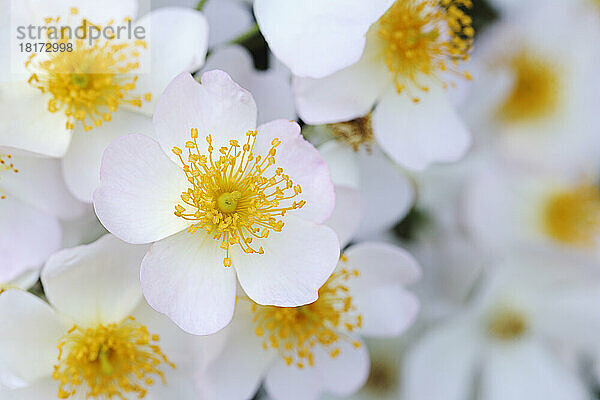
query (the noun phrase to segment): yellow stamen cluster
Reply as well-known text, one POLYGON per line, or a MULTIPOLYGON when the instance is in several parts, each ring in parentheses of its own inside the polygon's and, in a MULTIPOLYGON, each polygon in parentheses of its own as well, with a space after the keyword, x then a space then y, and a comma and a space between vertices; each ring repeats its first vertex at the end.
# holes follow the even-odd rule
POLYGON ((569 245, 586 248, 591 248, 598 244, 600 236, 600 189, 594 185, 585 184, 577 187, 573 190, 560 192, 550 198, 546 205, 543 216, 543 220, 547 234, 554 239, 569 245))
POLYGON ((52 377, 59 382, 58 398, 64 399, 81 394, 81 398, 116 399, 127 400, 126 394, 132 394, 139 398, 144 398, 147 392, 146 387, 154 384, 154 376, 158 377, 166 384, 164 374, 160 368, 162 363, 175 368, 158 346, 159 336, 150 334, 146 327, 136 322, 132 316, 118 324, 99 325, 93 328, 82 328, 74 325, 58 344, 59 353, 52 377))
POLYGON ((262 306, 252 303, 256 328, 255 332, 257 336, 264 338, 263 347, 276 349, 288 365, 295 365, 299 368, 314 365, 314 358, 313 347, 319 345, 323 347, 333 359, 340 354, 341 349, 335 345, 340 340, 350 340, 355 347, 359 347, 360 343, 347 336, 362 326, 362 317, 357 312, 345 281, 358 276, 358 271, 354 270, 341 269, 333 274, 328 281, 319 291, 319 298, 313 303, 298 307, 286 307, 262 306))
POLYGON ((532 51, 523 51, 510 59, 508 67, 513 71, 514 79, 512 90, 499 110, 500 119, 510 122, 520 122, 532 120, 553 114, 559 105, 560 81, 560 73, 550 60, 537 59, 532 51))
POLYGON ((496 339, 504 341, 510 341, 518 339, 524 335, 529 330, 528 322, 525 315, 516 310, 507 308, 496 311, 489 321, 488 330, 490 335, 496 339))
POLYGON ((281 232, 285 223, 281 218, 289 211, 303 207, 306 202, 292 200, 302 193, 301 185, 294 185, 289 176, 285 174, 282 168, 275 166, 276 149, 282 142, 276 138, 272 140, 271 147, 265 155, 257 155, 253 153, 258 131, 250 131, 246 132, 246 143, 240 145, 237 140, 229 140, 229 147, 221 147, 218 152, 214 152, 211 135, 207 136, 207 155, 201 153, 197 143, 198 129, 191 129, 191 139, 184 145, 188 152, 186 162, 182 156, 183 151, 175 146, 172 151, 179 158, 190 186, 181 196, 182 204, 175 205, 175 215, 195 223, 187 229, 192 235, 200 229, 221 242, 220 247, 226 252, 223 264, 227 267, 231 266, 230 246, 239 245, 243 252, 249 254, 253 253, 264 254, 262 246, 253 245, 253 240, 267 238, 271 231, 281 232))
MULTIPOLYGON (((132 42, 117 42, 110 39, 95 40, 91 46, 86 38, 70 40, 65 37, 49 42, 64 45, 72 45, 72 51, 52 52, 47 59, 38 60, 39 56, 34 53, 25 64, 32 73, 28 82, 43 93, 49 94, 48 111, 52 113, 63 112, 68 118, 66 128, 72 130, 77 122, 81 123, 85 131, 91 130, 94 126, 98 127, 112 119, 112 115, 121 106, 126 104, 135 107, 142 107, 142 100, 151 101, 151 94, 138 95, 133 94, 138 78, 130 74, 139 67, 140 48, 147 48, 146 42, 139 40, 132 42)), ((89 22, 84 20, 83 26, 90 26, 89 22)))
POLYGON ((351 146, 357 152, 361 147, 365 147, 367 150, 371 150, 371 145, 374 140, 371 118, 371 114, 366 115, 368 116, 358 118, 350 121, 330 124, 328 126, 335 137, 351 146))
MULTIPOLYGON (((0 173, 3 172, 10 172, 17 173, 20 171, 19 170, 15 168, 14 164, 12 161, 12 156, 9 154, 1 154, 0 152, 0 173)), ((1 188, 0 190, 0 199, 5 199, 6 195, 2 193, 1 188)))
MULTIPOLYGON (((440 81, 444 87, 448 86, 439 75, 449 72, 471 79, 470 73, 461 73, 458 68, 460 62, 468 60, 475 32, 472 26, 472 19, 464 11, 472 7, 472 0, 397 0, 378 22, 377 33, 384 43, 384 58, 387 66, 394 76, 396 89, 400 93, 414 86, 426 92, 430 89, 426 84, 421 83, 420 79, 424 76, 440 81)), ((419 101, 418 97, 412 96, 415 102, 419 101)))

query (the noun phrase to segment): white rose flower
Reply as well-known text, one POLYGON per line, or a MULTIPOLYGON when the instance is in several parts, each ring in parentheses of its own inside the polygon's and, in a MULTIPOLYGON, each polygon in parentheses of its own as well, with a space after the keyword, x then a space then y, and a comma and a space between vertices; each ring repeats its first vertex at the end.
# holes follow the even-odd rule
MULTIPOLYGON (((2 316, 0 338, 0 362, 16 383, 16 387, 0 393, 2 399, 86 398, 129 398, 133 396, 148 399, 191 399, 195 390, 192 383, 192 373, 202 366, 203 347, 198 345, 191 346, 189 341, 199 339, 181 332, 164 317, 150 310, 143 301, 138 278, 139 264, 148 246, 127 245, 111 235, 106 235, 93 244, 63 250, 51 256, 42 272, 41 279, 50 305, 26 292, 10 289, 0 295, 0 308, 2 316)), ((207 354, 220 350, 221 346, 214 340, 207 354)))
POLYGON ((600 35, 600 19, 589 13, 582 13, 568 1, 534 6, 530 12, 521 12, 491 28, 481 37, 473 57, 472 69, 474 84, 464 106, 465 117, 479 134, 479 147, 491 148, 507 160, 507 164, 558 172, 565 172, 599 168, 600 128, 597 111, 600 100, 600 80, 597 73, 597 66, 600 59, 600 46, 588 38, 600 35))
MULTIPOLYGON (((111 20, 113 25, 125 25, 129 19, 133 19, 133 28, 145 27, 146 40, 121 38, 113 40, 99 39, 90 44, 85 40, 72 39, 73 51, 35 54, 32 58, 22 60, 29 75, 13 74, 2 70, 0 105, 7 116, 0 119, 0 144, 54 157, 63 157, 64 176, 68 187, 81 201, 90 202, 93 191, 98 185, 101 156, 106 146, 117 137, 142 130, 151 135, 151 117, 155 100, 174 76, 185 71, 195 71, 203 65, 207 49, 208 27, 202 14, 192 9, 171 7, 159 9, 137 18, 137 0, 112 0, 100 3, 88 0, 74 2, 25 0, 13 3, 12 15, 21 17, 25 24, 44 24, 44 18, 54 18, 52 26, 79 26, 83 19, 104 28, 111 20)), ((9 32, 0 38, 4 48, 9 48, 9 32)))
POLYGON ((597 348, 596 332, 600 327, 597 305, 600 300, 600 286, 598 277, 583 266, 568 260, 561 259, 554 254, 531 253, 509 257, 504 260, 489 278, 471 306, 461 313, 429 331, 409 350, 404 362, 403 387, 403 400, 464 400, 475 392, 481 400, 517 399, 582 400, 591 398, 581 378, 560 355, 560 349, 572 349, 585 352, 597 348))
POLYGON ((598 259, 600 255, 600 191, 593 174, 581 177, 566 175, 525 172, 508 168, 501 164, 493 164, 478 172, 467 188, 464 198, 462 216, 471 237, 485 249, 500 255, 512 250, 529 246, 544 246, 598 259))
POLYGON ((366 2, 358 0, 321 2, 317 1, 296 2, 291 0, 259 0, 254 3, 255 14, 261 30, 273 51, 297 76, 293 84, 298 112, 301 118, 309 124, 341 122, 366 116, 372 111, 373 134, 378 144, 394 161, 414 170, 423 170, 432 163, 456 161, 463 156, 470 144, 470 134, 458 116, 445 89, 457 80, 471 77, 459 64, 468 58, 474 32, 471 26, 471 19, 463 10, 472 5, 470 0, 418 0, 398 1, 382 0, 366 2))
POLYGON ((95 210, 103 225, 111 232, 129 243, 154 243, 141 264, 141 281, 145 297, 153 308, 167 315, 186 331, 197 334, 211 334, 223 328, 232 319, 236 295, 236 275, 245 292, 260 305, 297 306, 316 301, 318 290, 334 271, 339 255, 339 244, 335 232, 321 223, 329 217, 334 206, 333 187, 327 166, 316 149, 301 137, 299 124, 288 120, 278 120, 256 127, 257 109, 251 94, 237 85, 226 73, 217 70, 203 73, 200 85, 188 74, 179 75, 167 88, 160 99, 153 119, 158 142, 142 135, 129 135, 114 141, 105 151, 101 172, 101 185, 94 194, 95 210))
POLYGON ((297 400, 316 400, 325 392, 344 397, 355 392, 367 381, 369 373, 369 355, 361 337, 391 337, 399 335, 412 324, 418 310, 418 300, 404 288, 420 278, 420 269, 412 257, 402 249, 388 244, 364 242, 350 247, 342 257, 335 272, 319 291, 319 298, 314 303, 294 308, 261 306, 246 298, 240 298, 233 323, 215 336, 226 337, 225 351, 202 372, 198 385, 207 399, 239 400, 251 398, 264 378, 266 391, 274 399, 297 400))

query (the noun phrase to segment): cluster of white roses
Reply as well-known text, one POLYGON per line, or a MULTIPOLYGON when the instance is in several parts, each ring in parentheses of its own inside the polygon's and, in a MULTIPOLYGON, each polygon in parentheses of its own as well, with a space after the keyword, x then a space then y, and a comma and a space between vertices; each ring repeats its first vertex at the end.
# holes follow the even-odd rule
POLYGON ((155 1, 151 7, 139 0, 0 0, 0 47, 10 50, 15 20, 48 25, 54 23, 109 25, 120 20, 146 29, 148 39, 57 39, 72 46, 71 51, 13 54, 0 60, 0 400, 93 399, 314 400, 325 398, 428 400, 587 400, 600 384, 600 203, 600 83, 600 3, 596 0, 488 0, 498 13, 496 22, 476 34, 473 13, 483 3, 469 0, 223 0, 155 1), (255 71, 253 55, 267 57, 269 69, 255 71), (16 73, 11 65, 16 59, 27 73, 16 73))

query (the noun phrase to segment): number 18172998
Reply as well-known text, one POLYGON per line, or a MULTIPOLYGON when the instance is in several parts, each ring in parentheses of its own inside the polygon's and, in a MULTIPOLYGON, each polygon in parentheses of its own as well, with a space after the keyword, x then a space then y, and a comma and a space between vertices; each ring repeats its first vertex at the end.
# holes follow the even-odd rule
POLYGON ((73 43, 64 43, 37 42, 28 42, 26 43, 19 43, 19 48, 22 53, 41 52, 73 52, 73 43))

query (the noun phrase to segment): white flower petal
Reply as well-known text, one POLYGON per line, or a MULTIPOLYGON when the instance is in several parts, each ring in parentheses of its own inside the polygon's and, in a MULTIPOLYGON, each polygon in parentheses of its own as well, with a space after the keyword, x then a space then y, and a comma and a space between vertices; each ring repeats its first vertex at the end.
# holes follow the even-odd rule
POLYGON ((534 325, 548 337, 554 338, 558 341, 566 341, 575 346, 588 349, 597 348, 597 335, 593 334, 600 328, 600 316, 597 310, 597 306, 600 302, 600 286, 595 283, 595 279, 591 278, 589 284, 578 282, 573 285, 567 285, 562 281, 559 289, 554 290, 551 296, 546 296, 536 310, 534 325), (586 329, 580 329, 583 325, 586 329))
POLYGON ((135 25, 145 27, 148 37, 150 57, 150 65, 142 66, 144 73, 138 75, 138 80, 136 84, 136 90, 141 93, 152 93, 152 103, 143 103, 143 110, 151 114, 155 104, 166 87, 177 75, 183 72, 194 72, 204 65, 208 43, 208 24, 202 13, 190 8, 176 7, 166 7, 154 10, 142 17, 135 25))
POLYGON ((289 0, 257 0, 254 4, 254 12, 262 33, 274 54, 288 66, 295 75, 321 78, 350 65, 359 60, 365 46, 367 32, 372 24, 378 20, 392 4, 395 0, 375 0, 367 2, 360 0, 332 0, 325 2, 317 0, 307 0, 300 2, 289 0))
POLYGON ((167 158, 156 141, 140 134, 132 134, 117 139, 111 143, 104 153, 101 169, 101 185, 94 193, 94 207, 99 219, 108 230, 123 240, 130 243, 147 243, 162 239, 186 228, 189 222, 174 215, 174 206, 180 202, 180 194, 189 186, 183 170, 167 158))
POLYGON ((255 327, 252 321, 252 316, 245 311, 240 312, 240 308, 248 308, 246 304, 238 304, 238 308, 231 324, 222 331, 216 334, 226 337, 226 345, 224 350, 214 362, 207 366, 206 371, 202 374, 198 383, 199 390, 204 394, 203 399, 209 400, 230 399, 251 399, 257 391, 268 367, 278 355, 274 352, 265 350, 262 345, 263 339, 258 337, 255 333, 255 327), (232 385, 232 379, 236 381, 232 385))
POLYGON ((392 79, 387 67, 377 52, 367 49, 359 61, 347 68, 321 79, 295 77, 293 81, 293 88, 296 98, 296 104, 299 116, 308 124, 320 124, 347 121, 367 115, 372 109, 379 97, 383 95, 386 88, 392 85, 392 79))
POLYGON ((232 256, 233 265, 236 269, 239 281, 244 290, 252 300, 262 305, 274 305, 284 307, 293 307, 314 302, 318 296, 318 290, 326 281, 334 270, 339 258, 339 242, 335 233, 331 228, 289 215, 285 218, 285 225, 281 232, 272 232, 267 239, 261 240, 260 244, 264 249, 264 254, 243 254, 237 245, 233 248, 235 252, 232 256))
POLYGON ((331 177, 334 184, 340 186, 344 186, 357 189, 360 187, 360 173, 358 163, 358 154, 349 146, 344 145, 336 140, 330 140, 319 147, 319 151, 329 167, 331 177))
POLYGON ((405 250, 397 246, 381 242, 364 242, 349 247, 344 253, 348 259, 348 263, 361 272, 365 272, 365 277, 361 280, 363 284, 368 286, 380 283, 392 282, 404 285, 412 284, 418 281, 421 276, 421 269, 412 255, 405 250))
POLYGON ((369 354, 366 345, 359 339, 354 340, 360 343, 360 347, 355 347, 354 343, 346 341, 339 341, 334 345, 342 350, 334 359, 322 348, 315 352, 315 368, 320 371, 323 378, 324 386, 325 391, 338 396, 348 396, 355 392, 364 385, 368 378, 370 366, 369 354))
POLYGON ((352 240, 358 230, 362 218, 364 213, 364 203, 361 194, 358 190, 344 186, 336 185, 335 188, 336 203, 333 213, 325 223, 326 225, 331 227, 336 233, 339 239, 342 248, 352 240))
POLYGON ((184 231, 153 244, 142 262, 141 279, 143 293, 151 307, 166 315, 185 331, 197 335, 207 335, 217 332, 229 323, 233 315, 236 297, 235 270, 223 266, 224 251, 219 247, 219 242, 201 231, 193 234, 184 231))
POLYGON ((66 331, 55 312, 44 302, 30 293, 15 289, 4 292, 0 296, 0 344, 0 362, 13 374, 17 377, 31 383, 40 378, 51 375, 58 356, 57 346, 59 339, 66 331))
POLYGON ((274 169, 278 167, 283 168, 283 173, 289 175, 295 185, 299 184, 303 191, 297 200, 305 200, 306 204, 300 209, 291 211, 294 215, 317 222, 322 222, 330 216, 335 204, 335 195, 327 164, 313 145, 302 137, 300 127, 295 121, 281 120, 276 120, 259 127, 254 150, 256 155, 266 156, 274 139, 278 138, 281 142, 277 149, 275 157, 275 165, 270 168, 274 169))
POLYGON ((58 381, 49 376, 44 378, 36 380, 32 385, 4 392, 0 390, 0 399, 5 400, 36 400, 54 398, 58 393, 58 381))
POLYGON ((236 139, 242 142, 245 137, 245 133, 256 128, 257 109, 251 94, 238 85, 223 71, 216 70, 203 73, 201 77, 201 84, 194 80, 190 74, 184 73, 177 76, 167 87, 158 102, 153 119, 158 140, 166 154, 178 161, 171 151, 174 146, 183 147, 190 138, 190 128, 197 128, 199 132, 199 146, 203 151, 206 147, 204 137, 212 135, 214 149, 218 149, 222 146, 229 146, 229 140, 236 139))
POLYGON ((57 310, 84 326, 93 326, 99 324, 117 323, 129 316, 142 298, 139 282, 139 270, 142 259, 148 247, 144 245, 131 245, 123 242, 112 235, 105 235, 94 243, 63 250, 56 253, 49 258, 42 271, 41 278, 48 300, 57 310))
MULTIPOLYGON (((473 386, 477 357, 481 345, 478 337, 473 334, 470 324, 477 323, 473 321, 467 321, 466 324, 448 325, 440 327, 427 333, 420 342, 416 343, 408 353, 404 361, 403 388, 403 399, 410 400, 463 400, 468 398, 473 386)), ((512 399, 509 397, 502 400, 512 399)))
POLYGON ((370 152, 361 151, 358 156, 358 162, 357 166, 360 174, 360 190, 364 204, 364 213, 357 234, 358 238, 365 239, 391 228, 405 217, 410 210, 415 200, 415 189, 412 183, 401 169, 395 165, 377 148, 373 148, 370 152))
POLYGON ((62 238, 62 248, 74 247, 83 244, 88 244, 98 239, 105 234, 109 232, 102 226, 95 213, 92 205, 88 205, 88 209, 84 215, 75 219, 63 220, 60 221, 63 233, 62 238))
POLYGON ((237 0, 217 0, 207 2, 202 10, 208 20, 210 27, 209 45, 211 48, 232 40, 248 31, 252 28, 253 22, 252 16, 248 6, 237 0))
POLYGON ((290 81, 290 72, 271 67, 268 71, 255 71, 251 55, 244 47, 237 45, 232 45, 216 49, 207 60, 204 70, 220 69, 225 71, 241 86, 249 91, 253 95, 258 107, 259 123, 270 121, 280 118, 291 119, 296 119, 296 113, 290 81))
POLYGON ((590 395, 586 391, 582 382, 545 348, 543 344, 531 341, 527 341, 512 347, 493 349, 483 371, 482 382, 482 397, 491 400, 519 399, 570 400, 580 400, 589 399, 590 395))
MULTIPOLYGON (((158 334, 160 338, 159 344, 163 352, 176 366, 175 375, 184 375, 187 379, 196 380, 191 375, 196 374, 207 362, 207 360, 213 360, 221 353, 226 343, 225 338, 221 338, 216 335, 202 336, 191 335, 185 332, 178 327, 166 316, 155 311, 143 300, 133 312, 132 315, 137 321, 147 327, 149 332, 153 334, 158 334)), ((173 382, 167 380, 167 384, 166 391, 172 390, 173 382)), ((172 371, 169 367, 163 371, 172 371)), ((195 386, 195 381, 190 383, 195 386)))
POLYGON ((340 264, 343 268, 359 271, 359 277, 347 281, 355 304, 363 319, 361 334, 372 336, 394 336, 398 335, 411 325, 415 318, 419 307, 419 303, 415 296, 405 291, 402 286, 416 282, 421 276, 420 267, 414 258, 406 251, 399 247, 385 243, 369 242, 364 242, 348 248, 344 253, 347 261, 340 264))
POLYGON ((278 360, 268 371, 264 384, 267 392, 273 400, 318 400, 323 391, 323 378, 316 368, 307 368, 299 369, 295 366, 287 366, 283 360, 278 360))
POLYGON ((25 205, 7 196, 7 199, 0 199, 0 255, 0 282, 6 282, 26 271, 41 266, 50 254, 58 249, 61 243, 61 226, 56 218, 25 205))
POLYGON ((433 163, 442 162, 453 162, 459 160, 466 152, 471 142, 470 134, 451 104, 444 89, 435 84, 431 84, 427 93, 423 93, 419 96, 420 102, 415 104, 407 93, 397 93, 395 89, 390 90, 382 99, 375 109, 373 116, 373 130, 377 141, 383 150, 396 162, 412 170, 423 170, 433 163))
POLYGON ((63 112, 52 113, 48 111, 48 95, 44 95, 37 89, 28 86, 27 81, 0 85, 0 108, 6 117, 0 119, 0 143, 4 146, 12 147, 53 157, 62 157, 68 148, 72 133, 66 128, 67 119, 63 112))
POLYGON ((12 280, 9 284, 13 285, 22 290, 27 290, 33 286, 38 280, 41 272, 37 269, 30 269, 21 274, 12 280))
POLYGON ((100 169, 103 153, 110 143, 115 139, 126 134, 135 133, 152 133, 153 127, 150 118, 123 110, 114 114, 111 121, 100 127, 95 127, 92 132, 84 132, 80 127, 76 127, 70 146, 62 161, 63 172, 66 184, 72 193, 83 202, 91 203, 94 191, 100 184, 100 169))
POLYGON ((307 367, 300 369, 295 366, 288 366, 281 360, 274 364, 267 374, 265 383, 268 393, 276 400, 305 400, 318 399, 322 393, 327 392, 340 396, 347 396, 355 392, 366 382, 369 372, 369 356, 365 344, 361 342, 361 346, 355 348, 352 343, 344 341, 335 342, 335 347, 342 349, 338 357, 332 358, 327 351, 318 345, 313 348, 315 358, 313 367, 307 367))
POLYGON ((24 155, 12 154, 12 160, 19 173, 12 173, 2 174, 0 185, 10 195, 24 203, 28 204, 45 213, 62 218, 75 218, 83 215, 85 211, 85 205, 73 197, 67 188, 63 178, 60 161, 55 159, 28 156, 24 155))

